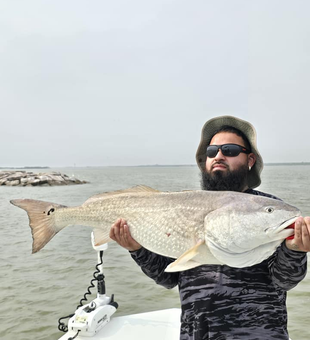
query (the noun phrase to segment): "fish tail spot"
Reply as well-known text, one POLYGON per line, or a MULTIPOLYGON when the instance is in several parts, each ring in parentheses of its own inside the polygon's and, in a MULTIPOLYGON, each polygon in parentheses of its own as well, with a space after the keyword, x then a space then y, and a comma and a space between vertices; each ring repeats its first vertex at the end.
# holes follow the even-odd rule
POLYGON ((42 249, 57 233, 60 229, 56 227, 54 215, 56 209, 61 208, 65 208, 65 206, 60 205, 53 203, 35 200, 27 199, 21 199, 19 200, 12 200, 11 203, 16 206, 26 211, 28 215, 29 221, 29 225, 31 229, 33 238, 32 253, 35 253, 42 249))

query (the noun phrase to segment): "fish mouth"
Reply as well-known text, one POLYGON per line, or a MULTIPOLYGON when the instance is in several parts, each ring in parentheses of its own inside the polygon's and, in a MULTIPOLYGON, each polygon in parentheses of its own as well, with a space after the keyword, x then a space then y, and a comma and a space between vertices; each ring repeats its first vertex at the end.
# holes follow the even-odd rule
POLYGON ((294 229, 292 226, 298 218, 301 215, 297 215, 283 222, 279 225, 273 226, 265 229, 266 234, 271 236, 276 234, 280 234, 281 232, 281 239, 282 237, 285 238, 291 236, 293 233, 294 235, 294 229))

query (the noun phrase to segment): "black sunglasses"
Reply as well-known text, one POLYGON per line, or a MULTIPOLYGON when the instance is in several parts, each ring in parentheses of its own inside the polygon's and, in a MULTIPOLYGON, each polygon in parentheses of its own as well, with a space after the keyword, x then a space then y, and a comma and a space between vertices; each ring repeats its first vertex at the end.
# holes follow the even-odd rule
POLYGON ((250 152, 249 150, 242 146, 235 144, 225 144, 221 145, 211 145, 207 146, 206 153, 207 157, 212 158, 214 158, 217 154, 219 150, 220 149, 223 155, 226 156, 230 157, 234 157, 238 156, 241 152, 244 153, 249 154, 250 152))

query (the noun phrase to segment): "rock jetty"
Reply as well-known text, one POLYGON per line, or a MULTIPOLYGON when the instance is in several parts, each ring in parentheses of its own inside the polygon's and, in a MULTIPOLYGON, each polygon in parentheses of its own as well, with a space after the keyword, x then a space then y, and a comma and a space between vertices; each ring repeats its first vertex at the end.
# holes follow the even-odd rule
POLYGON ((48 186, 65 185, 80 184, 84 184, 88 182, 82 181, 74 177, 75 176, 70 177, 66 175, 59 172, 41 173, 37 173, 22 171, 0 171, 0 185, 13 186, 48 186))

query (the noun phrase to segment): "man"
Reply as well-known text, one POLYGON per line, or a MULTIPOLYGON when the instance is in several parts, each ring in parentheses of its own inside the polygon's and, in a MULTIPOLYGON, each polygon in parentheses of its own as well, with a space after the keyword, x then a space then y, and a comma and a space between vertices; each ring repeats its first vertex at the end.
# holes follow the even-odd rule
MULTIPOLYGON (((130 236, 129 227, 124 220, 120 219, 111 228, 110 237, 130 251, 133 258, 141 268, 144 273, 166 288, 179 287, 182 310, 180 340, 200 340, 207 339, 218 340, 231 339, 246 340, 267 340, 271 339, 288 340, 286 301, 286 292, 296 286, 305 277, 307 264, 306 252, 310 251, 310 217, 300 218, 295 222, 295 234, 294 239, 284 241, 274 254, 270 258, 255 266, 243 268, 233 268, 223 265, 203 265, 186 271, 174 273, 166 273, 164 268, 174 260, 153 253, 145 249, 130 236)), ((263 162, 256 145, 256 134, 254 128, 250 123, 231 116, 222 116, 210 120, 203 126, 201 141, 196 154, 197 163, 201 171, 201 184, 203 190, 227 190, 243 192, 248 194, 261 195, 277 199, 276 197, 253 189, 261 184, 260 176, 263 166, 263 162)))

